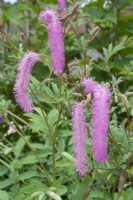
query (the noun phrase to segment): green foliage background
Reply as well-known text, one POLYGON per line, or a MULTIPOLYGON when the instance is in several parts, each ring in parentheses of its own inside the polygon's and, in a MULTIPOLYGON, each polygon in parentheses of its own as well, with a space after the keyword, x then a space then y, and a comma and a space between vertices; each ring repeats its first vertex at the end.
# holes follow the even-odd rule
MULTIPOLYGON (((49 6, 57 9, 57 1, 45 1, 41 0, 35 1, 24 1, 20 0, 13 5, 1 3, 0 33, 0 114, 4 121, 0 126, 0 200, 43 200, 47 199, 80 200, 98 200, 102 199, 111 200, 133 200, 133 123, 132 119, 133 113, 133 58, 132 54, 133 50, 133 41, 132 37, 133 29, 133 4, 131 0, 118 0, 106 1, 100 0, 87 3, 83 6, 84 1, 67 1, 67 12, 70 12, 75 5, 79 2, 80 6, 77 13, 70 17, 68 21, 64 22, 66 27, 65 42, 65 49, 66 63, 64 75, 62 80, 52 74, 51 60, 46 26, 40 22, 38 18, 40 11, 49 6), (76 90, 69 81, 71 74, 79 87, 80 76, 78 72, 82 73, 84 62, 83 50, 91 32, 96 26, 100 26, 101 30, 97 37, 89 44, 87 51, 87 72, 99 82, 109 82, 112 94, 110 121, 108 139, 108 162, 104 164, 99 164, 93 159, 92 150, 92 143, 90 135, 87 140, 88 145, 87 150, 88 168, 89 172, 84 178, 80 178, 76 172, 74 164, 72 135, 71 124, 71 106, 74 100, 80 100, 80 97, 71 95, 76 90), (34 109, 34 113, 29 115, 22 112, 22 111, 15 101, 13 91, 19 61, 23 54, 28 50, 33 50, 43 55, 42 61, 37 64, 33 70, 31 78, 29 93, 33 101, 34 109), (88 50, 98 50, 99 54, 98 61, 93 62, 89 61, 94 57, 88 50), (70 69, 68 65, 73 62, 75 57, 78 59, 78 65, 74 68, 70 69)), ((91 120, 90 115, 93 111, 89 110, 86 116, 91 135, 91 120)), ((85 95, 81 87, 80 92, 85 95)))

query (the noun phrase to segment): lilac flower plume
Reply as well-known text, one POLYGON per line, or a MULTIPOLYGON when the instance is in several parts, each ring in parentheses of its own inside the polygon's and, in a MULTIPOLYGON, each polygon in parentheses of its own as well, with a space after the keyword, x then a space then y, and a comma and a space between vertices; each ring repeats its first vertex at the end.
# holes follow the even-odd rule
POLYGON ((94 156, 98 163, 106 162, 107 158, 107 134, 108 130, 109 116, 110 100, 111 94, 107 85, 103 85, 97 84, 95 87, 93 97, 93 107, 94 105, 93 112, 93 150, 94 156))
POLYGON ((84 112, 83 103, 78 103, 76 102, 73 107, 72 118, 72 124, 73 134, 74 146, 75 162, 77 171, 80 175, 80 176, 84 177, 87 171, 87 167, 86 152, 86 148, 87 130, 87 126, 85 121, 84 112))
POLYGON ((85 89, 86 93, 89 94, 87 93, 93 94, 96 84, 97 84, 93 79, 89 78, 88 79, 84 78, 83 79, 81 82, 81 84, 85 89))
POLYGON ((43 23, 47 23, 47 28, 49 40, 51 52, 53 65, 54 71, 54 73, 58 75, 63 73, 65 63, 64 50, 64 41, 63 37, 62 26, 60 21, 57 15, 57 12, 53 10, 49 9, 45 9, 47 10, 41 12, 40 14, 40 18, 45 22, 43 23))
POLYGON ((31 104, 32 104, 31 100, 28 95, 28 86, 30 78, 31 71, 35 63, 40 59, 40 55, 34 52, 28 52, 28 53, 24 55, 19 64, 18 72, 15 85, 14 88, 14 90, 16 102, 18 102, 21 107, 24 111, 25 112, 31 113, 33 109, 31 104))
POLYGON ((66 7, 66 1, 64 0, 58 0, 58 5, 60 10, 64 10, 66 7))

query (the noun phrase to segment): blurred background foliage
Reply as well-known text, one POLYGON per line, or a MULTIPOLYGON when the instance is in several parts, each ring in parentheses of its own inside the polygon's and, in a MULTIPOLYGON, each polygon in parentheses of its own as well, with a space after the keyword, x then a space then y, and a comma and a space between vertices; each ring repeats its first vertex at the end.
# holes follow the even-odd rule
MULTIPOLYGON (((52 65, 46 27, 43 23, 39 21, 39 12, 47 7, 58 9, 57 0, 18 0, 16 3, 12 4, 1 1, 0 16, 0 111, 1 115, 0 124, 0 200, 30 200, 34 199, 43 200, 47 199, 80 200, 98 200, 102 199, 111 200, 133 200, 133 123, 132 119, 133 113, 133 58, 132 54, 133 50, 133 4, 132 0, 115 0, 81 1, 68 0, 66 12, 70 12, 78 2, 80 6, 70 18, 63 21, 65 44, 65 48, 66 64, 62 82, 57 77, 52 74, 52 65), (80 75, 83 71, 84 59, 84 51, 89 35, 96 26, 100 27, 101 31, 92 41, 87 48, 87 73, 93 77, 99 82, 110 82, 112 94, 109 134, 108 141, 109 145, 108 152, 108 162, 104 164, 99 164, 93 159, 92 150, 92 143, 90 134, 87 141, 88 174, 82 180, 75 171, 72 142, 71 117, 71 106, 75 98, 80 100, 80 97, 73 97, 72 94, 75 90, 72 84, 69 84, 69 78, 75 79, 78 86, 79 86, 80 75), (29 92, 34 104, 34 113, 30 115, 23 113, 17 104, 14 99, 13 90, 19 61, 22 56, 28 50, 33 50, 43 55, 43 59, 35 67, 32 73, 29 92), (77 66, 68 67, 72 61, 77 62, 77 66), (94 63, 91 58, 95 58, 94 63)), ((86 115, 88 126, 91 127, 91 120, 90 115, 93 111, 89 111, 86 115)), ((83 95, 84 93, 80 87, 80 91, 83 95)))

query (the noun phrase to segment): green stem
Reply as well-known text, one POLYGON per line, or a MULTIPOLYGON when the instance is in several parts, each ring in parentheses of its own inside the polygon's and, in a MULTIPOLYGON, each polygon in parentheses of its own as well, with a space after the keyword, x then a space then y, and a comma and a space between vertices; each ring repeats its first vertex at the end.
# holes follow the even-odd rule
MULTIPOLYGON (((64 108, 64 104, 62 107, 61 105, 61 109, 59 111, 58 117, 54 132, 53 136, 52 145, 53 145, 52 148, 52 153, 53 167, 53 177, 55 180, 56 176, 56 170, 55 161, 56 147, 56 136, 58 128, 58 127, 60 120, 61 115, 64 108)), ((62 80, 59 79, 60 94, 60 98, 62 96, 61 91, 62 80)), ((65 96, 66 98, 66 94, 65 92, 65 96)))
POLYGON ((78 43, 82 51, 83 51, 82 43, 81 42, 77 32, 75 28, 71 22, 69 20, 68 22, 73 30, 76 36, 77 40, 78 43))
POLYGON ((6 166, 10 169, 10 166, 4 161, 0 159, 0 162, 6 166))
POLYGON ((15 128, 15 130, 19 135, 25 142, 30 149, 33 153, 37 159, 40 164, 42 171, 45 172, 45 175, 49 183, 50 183, 50 181, 47 175, 47 172, 41 162, 33 147, 31 146, 29 142, 28 142, 20 131, 10 123, 10 120, 6 117, 8 116, 3 115, 3 117, 9 126, 11 126, 14 130, 15 128))
POLYGON ((103 200, 106 200, 106 192, 107 190, 104 186, 103 193, 103 200))
POLYGON ((31 128, 32 128, 32 126, 24 120, 16 115, 10 111, 8 109, 7 113, 14 117, 25 124, 26 125, 31 128))
POLYGON ((3 136, 2 140, 4 140, 12 147, 14 147, 14 145, 10 142, 7 140, 5 136, 3 136))
POLYGON ((43 109, 41 104, 38 99, 36 95, 30 86, 29 87, 32 93, 35 97, 40 108, 42 113, 47 126, 49 131, 49 134, 52 135, 52 134, 48 121, 46 117, 43 109))
POLYGON ((56 136, 58 127, 60 120, 61 115, 64 108, 64 104, 63 106, 60 110, 59 112, 57 121, 55 129, 53 136, 53 146, 52 150, 53 164, 53 174, 54 180, 56 177, 56 171, 55 160, 56 146, 55 147, 56 143, 56 136))
POLYGON ((113 136, 111 132, 111 130, 109 130, 110 134, 109 136, 110 138, 115 144, 121 153, 123 155, 124 155, 123 151, 122 151, 117 142, 113 136))

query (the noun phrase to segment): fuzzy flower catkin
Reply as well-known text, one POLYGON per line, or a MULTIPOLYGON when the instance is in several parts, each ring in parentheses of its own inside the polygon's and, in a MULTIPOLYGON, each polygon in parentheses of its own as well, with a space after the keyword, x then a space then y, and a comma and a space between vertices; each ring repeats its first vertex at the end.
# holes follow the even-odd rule
POLYGON ((103 85, 97 84, 95 87, 93 97, 93 107, 94 105, 93 112, 93 133, 92 131, 93 139, 93 150, 94 156, 97 162, 101 163, 106 162, 107 158, 107 137, 109 118, 110 102, 111 94, 109 88, 108 89, 107 85, 103 85))
POLYGON ((40 18, 47 24, 47 28, 49 40, 51 53, 52 57, 52 61, 53 65, 54 73, 58 75, 63 73, 64 69, 65 62, 64 51, 64 41, 63 37, 62 26, 60 21, 57 15, 57 12, 53 10, 49 9, 45 9, 47 10, 41 12, 40 14, 40 18))
POLYGON ((72 120, 73 138, 74 146, 75 162, 77 171, 81 177, 84 177, 87 171, 87 167, 86 152, 86 148, 87 130, 87 125, 85 121, 84 112, 85 111, 83 107, 83 103, 78 103, 76 102, 73 107, 72 116, 72 120))
POLYGON ((31 113, 33 111, 32 106, 32 102, 30 98, 29 99, 28 90, 28 86, 30 78, 31 71, 35 63, 40 59, 40 55, 34 52, 29 52, 23 56, 19 64, 18 72, 15 85, 14 88, 15 97, 16 101, 20 105, 24 112, 31 113))
POLYGON ((81 80, 81 84, 85 89, 86 93, 88 94, 90 94, 88 93, 93 94, 94 90, 95 87, 97 83, 92 79, 91 78, 85 79, 87 78, 83 78, 82 82, 81 80))
POLYGON ((66 7, 66 1, 64 0, 58 0, 58 5, 60 10, 64 10, 66 7))

